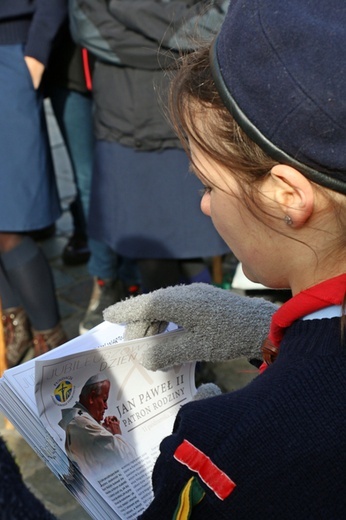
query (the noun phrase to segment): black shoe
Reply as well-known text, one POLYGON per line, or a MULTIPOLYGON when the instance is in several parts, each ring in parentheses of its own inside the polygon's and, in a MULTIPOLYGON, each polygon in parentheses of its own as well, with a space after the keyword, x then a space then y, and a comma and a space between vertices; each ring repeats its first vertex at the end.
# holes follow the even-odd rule
POLYGON ((88 262, 90 256, 90 252, 88 248, 87 240, 86 238, 76 234, 73 234, 70 238, 63 251, 62 255, 62 259, 65 265, 79 265, 88 262))
POLYGON ((43 241, 47 240, 55 235, 56 231, 56 227, 55 223, 51 224, 51 225, 41 229, 28 232, 28 234, 33 240, 38 241, 43 241))

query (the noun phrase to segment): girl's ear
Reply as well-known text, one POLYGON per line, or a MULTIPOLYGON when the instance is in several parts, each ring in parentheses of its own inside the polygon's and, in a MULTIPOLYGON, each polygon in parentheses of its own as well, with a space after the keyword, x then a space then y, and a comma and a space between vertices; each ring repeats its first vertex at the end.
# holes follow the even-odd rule
POLYGON ((282 218, 287 220, 292 227, 298 228, 304 225, 311 215, 314 207, 314 191, 311 182, 298 171, 290 166, 280 164, 274 166, 271 171, 271 177, 274 189, 274 199, 282 211, 282 218))

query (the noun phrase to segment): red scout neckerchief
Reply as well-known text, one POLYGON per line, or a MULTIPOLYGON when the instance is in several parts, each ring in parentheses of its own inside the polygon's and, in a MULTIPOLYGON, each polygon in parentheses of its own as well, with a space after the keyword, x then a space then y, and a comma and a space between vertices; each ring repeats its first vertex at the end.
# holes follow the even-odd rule
POLYGON ((261 373, 270 364, 274 361, 278 353, 280 344, 286 329, 295 321, 311 313, 332 305, 342 305, 346 291, 346 273, 320 283, 297 294, 281 306, 275 313, 272 318, 269 335, 262 345, 263 363, 260 368, 261 373))

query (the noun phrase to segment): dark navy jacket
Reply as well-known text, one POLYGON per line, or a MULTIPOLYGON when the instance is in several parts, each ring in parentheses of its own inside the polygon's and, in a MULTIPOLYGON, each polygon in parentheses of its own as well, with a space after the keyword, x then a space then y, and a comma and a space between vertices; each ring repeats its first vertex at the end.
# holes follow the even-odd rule
POLYGON ((35 58, 46 66, 47 64, 49 55, 57 33, 61 25, 67 14, 67 5, 66 0, 1 0, 0 5, 0 45, 19 44, 25 44, 25 54, 35 58))
POLYGON ((144 520, 171 519, 178 502, 178 496, 190 478, 194 475, 206 494, 192 512, 191 520, 343 520, 346 516, 346 352, 340 341, 340 318, 306 321, 297 321, 286 331, 277 360, 264 372, 243 389, 213 398, 192 402, 183 406, 177 417, 173 434, 162 442, 160 455, 153 473, 154 502, 140 518, 144 520), (177 449, 186 440, 201 453, 201 463, 196 463, 196 455, 186 465, 177 454, 177 449), (223 478, 226 483, 224 487, 226 496, 220 499, 215 492, 223 478), (198 466, 193 470, 189 469, 190 464, 198 466))

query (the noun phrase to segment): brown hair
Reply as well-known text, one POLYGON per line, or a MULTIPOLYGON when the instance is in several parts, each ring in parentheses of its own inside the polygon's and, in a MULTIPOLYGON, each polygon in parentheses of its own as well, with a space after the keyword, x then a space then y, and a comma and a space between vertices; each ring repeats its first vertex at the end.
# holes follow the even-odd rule
POLYGON ((243 189, 245 184, 252 185, 264 178, 277 162, 272 159, 243 132, 224 105, 216 89, 209 67, 209 46, 204 46, 198 50, 180 59, 180 67, 171 82, 169 101, 169 111, 175 129, 188 154, 189 154, 187 139, 194 139, 199 148, 210 156, 214 161, 228 167, 243 189), (198 131, 193 123, 196 117, 203 120, 204 128, 198 131))
MULTIPOLYGON (((172 78, 169 95, 169 109, 170 117, 176 132, 186 151, 196 172, 197 168, 191 159, 188 140, 193 139, 199 148, 217 163, 227 168, 237 182, 242 193, 241 202, 260 220, 266 216, 273 217, 268 210, 256 203, 256 194, 261 182, 268 174, 277 162, 270 157, 255 143, 247 136, 234 119, 223 103, 216 88, 210 69, 209 60, 210 43, 202 46, 197 50, 179 59, 178 68, 172 78), (204 121, 197 130, 195 120, 204 121)), ((199 177, 203 180, 203 174, 199 171, 199 177)), ((205 184, 210 185, 210 180, 205 184)))

